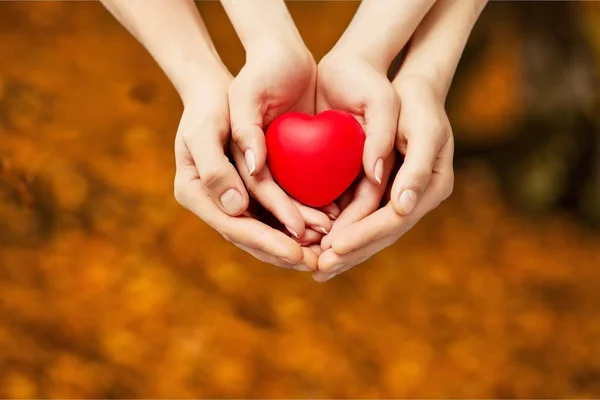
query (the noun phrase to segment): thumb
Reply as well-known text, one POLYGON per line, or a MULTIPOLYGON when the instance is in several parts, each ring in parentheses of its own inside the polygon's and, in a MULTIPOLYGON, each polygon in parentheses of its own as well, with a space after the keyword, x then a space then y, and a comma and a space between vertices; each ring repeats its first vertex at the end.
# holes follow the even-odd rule
POLYGON ((397 131, 399 110, 399 101, 395 92, 390 84, 389 92, 384 95, 379 92, 377 101, 371 102, 365 114, 365 122, 366 138, 363 155, 363 163, 365 174, 371 182, 378 184, 382 183, 384 167, 384 161, 393 150, 397 131))
POLYGON ((234 81, 230 86, 229 95, 230 117, 232 134, 232 138, 239 149, 243 152, 248 170, 251 176, 258 174, 264 167, 266 162, 266 147, 263 129, 263 114, 261 108, 260 100, 256 93, 251 87, 238 84, 234 81))
POLYGON ((396 212, 401 215, 407 215, 411 213, 419 201, 426 189, 431 179, 434 172, 435 164, 443 144, 445 136, 440 133, 430 134, 421 131, 419 135, 411 135, 410 139, 407 144, 406 155, 394 182, 391 193, 391 202, 396 212))

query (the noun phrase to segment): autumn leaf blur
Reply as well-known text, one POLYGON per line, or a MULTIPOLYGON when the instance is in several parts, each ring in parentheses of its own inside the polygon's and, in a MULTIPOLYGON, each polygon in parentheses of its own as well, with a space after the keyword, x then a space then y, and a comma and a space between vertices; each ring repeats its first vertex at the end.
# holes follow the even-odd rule
MULTIPOLYGON (((483 14, 462 61, 448 105, 457 141, 455 193, 399 242, 361 266, 321 286, 307 275, 264 265, 233 246, 176 203, 173 197, 173 139, 182 108, 174 90, 147 53, 97 2, 0 2, 0 398, 386 398, 531 397, 600 398, 600 115, 598 108, 600 61, 600 2, 492 2, 483 14)), ((337 2, 289 2, 289 9, 317 60, 329 50, 348 22, 359 3, 337 2)), ((244 63, 243 50, 218 2, 197 3, 224 61, 235 74, 244 63)))

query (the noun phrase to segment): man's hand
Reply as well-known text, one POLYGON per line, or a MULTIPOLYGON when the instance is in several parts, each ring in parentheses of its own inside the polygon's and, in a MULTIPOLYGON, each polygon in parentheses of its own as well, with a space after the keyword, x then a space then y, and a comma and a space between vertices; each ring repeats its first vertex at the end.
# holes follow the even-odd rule
POLYGON ((406 156, 392 184, 389 201, 385 206, 366 217, 352 224, 337 234, 330 235, 331 247, 320 255, 318 267, 320 272, 316 272, 313 276, 316 281, 324 281, 361 263, 386 247, 394 243, 417 223, 421 218, 434 209, 452 193, 454 179, 453 168, 453 157, 454 143, 451 128, 442 102, 428 82, 416 79, 394 81, 394 86, 403 105, 397 128, 398 132, 396 146, 397 152, 406 156), (417 191, 421 200, 416 204, 410 203, 407 211, 406 190, 417 191))
MULTIPOLYGON (((472 28, 485 5, 487 0, 456 1, 452 0, 438 0, 415 31, 400 71, 393 84, 399 100, 400 110, 395 145, 397 152, 403 156, 403 162, 389 190, 389 202, 382 208, 367 216, 361 217, 361 208, 352 206, 366 197, 356 193, 335 223, 331 233, 322 240, 323 251, 318 260, 319 271, 312 275, 316 281, 324 281, 366 260, 379 251, 393 243, 416 224, 423 216, 435 208, 451 194, 454 180, 452 161, 454 148, 452 132, 444 107, 445 100, 457 65, 472 28)), ((391 59, 388 52, 383 64, 377 62, 382 57, 375 57, 371 64, 387 68, 391 59)), ((372 7, 376 9, 375 3, 384 9, 382 3, 373 2, 372 7)), ((342 198, 342 208, 349 201, 342 198)), ((421 10, 414 9, 415 19, 421 10)), ((396 44, 403 42, 396 37, 396 44)))

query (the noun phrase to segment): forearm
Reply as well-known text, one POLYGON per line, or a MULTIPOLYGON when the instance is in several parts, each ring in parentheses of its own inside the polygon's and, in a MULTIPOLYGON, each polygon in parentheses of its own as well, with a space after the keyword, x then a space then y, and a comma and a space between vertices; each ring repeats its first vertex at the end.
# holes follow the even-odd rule
POLYGON ((433 85, 436 92, 445 100, 457 67, 473 27, 488 1, 486 0, 438 0, 416 31, 412 39, 404 61, 394 82, 401 82, 404 78, 416 77, 425 79, 433 85))
MULTIPOLYGON (((405 45, 423 18, 436 0, 367 0, 362 3, 352 21, 334 48, 337 51, 356 54, 367 60, 376 68, 382 71, 387 71, 392 61, 405 45)), ((459 2, 464 0, 455 0, 459 2)))
POLYGON ((183 99, 196 89, 191 87, 190 82, 209 81, 210 72, 216 69, 224 68, 195 5, 192 0, 100 0, 103 4, 128 31, 146 48, 166 74, 183 99))
POLYGON ((274 41, 286 43, 290 46, 300 47, 304 48, 304 44, 292 18, 283 0, 220 0, 239 37, 243 45, 247 52, 251 52, 256 48, 260 51, 259 47, 274 41))

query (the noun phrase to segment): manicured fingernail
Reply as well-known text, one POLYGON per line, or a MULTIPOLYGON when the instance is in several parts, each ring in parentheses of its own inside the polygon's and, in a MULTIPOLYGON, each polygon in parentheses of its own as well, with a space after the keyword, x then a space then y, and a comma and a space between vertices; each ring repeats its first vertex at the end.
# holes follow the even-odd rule
POLYGON ((221 195, 220 200, 223 207, 228 214, 233 215, 237 214, 241 210, 243 201, 241 194, 237 190, 233 189, 229 189, 221 195))
POLYGON ((296 270, 306 272, 313 271, 307 267, 308 266, 302 265, 295 265, 293 268, 296 270))
POLYGON ((417 201, 417 195, 414 191, 409 189, 402 192, 399 198, 399 206, 403 209, 405 214, 411 213, 416 205, 417 201))
POLYGON ((320 232, 326 235, 328 234, 328 232, 324 227, 320 226, 312 226, 312 228, 316 231, 320 232))
POLYGON ((331 213, 329 213, 327 214, 330 219, 332 220, 336 220, 337 218, 336 216, 331 213))
POLYGON ((256 169, 256 165, 255 156, 252 150, 248 149, 245 153, 245 158, 248 170, 250 175, 252 175, 256 169))
POLYGON ((375 178, 379 185, 380 184, 382 183, 383 167, 383 159, 379 158, 375 164, 374 171, 375 178))
POLYGON ((289 227, 287 225, 286 228, 294 237, 298 239, 300 238, 297 232, 289 227))

